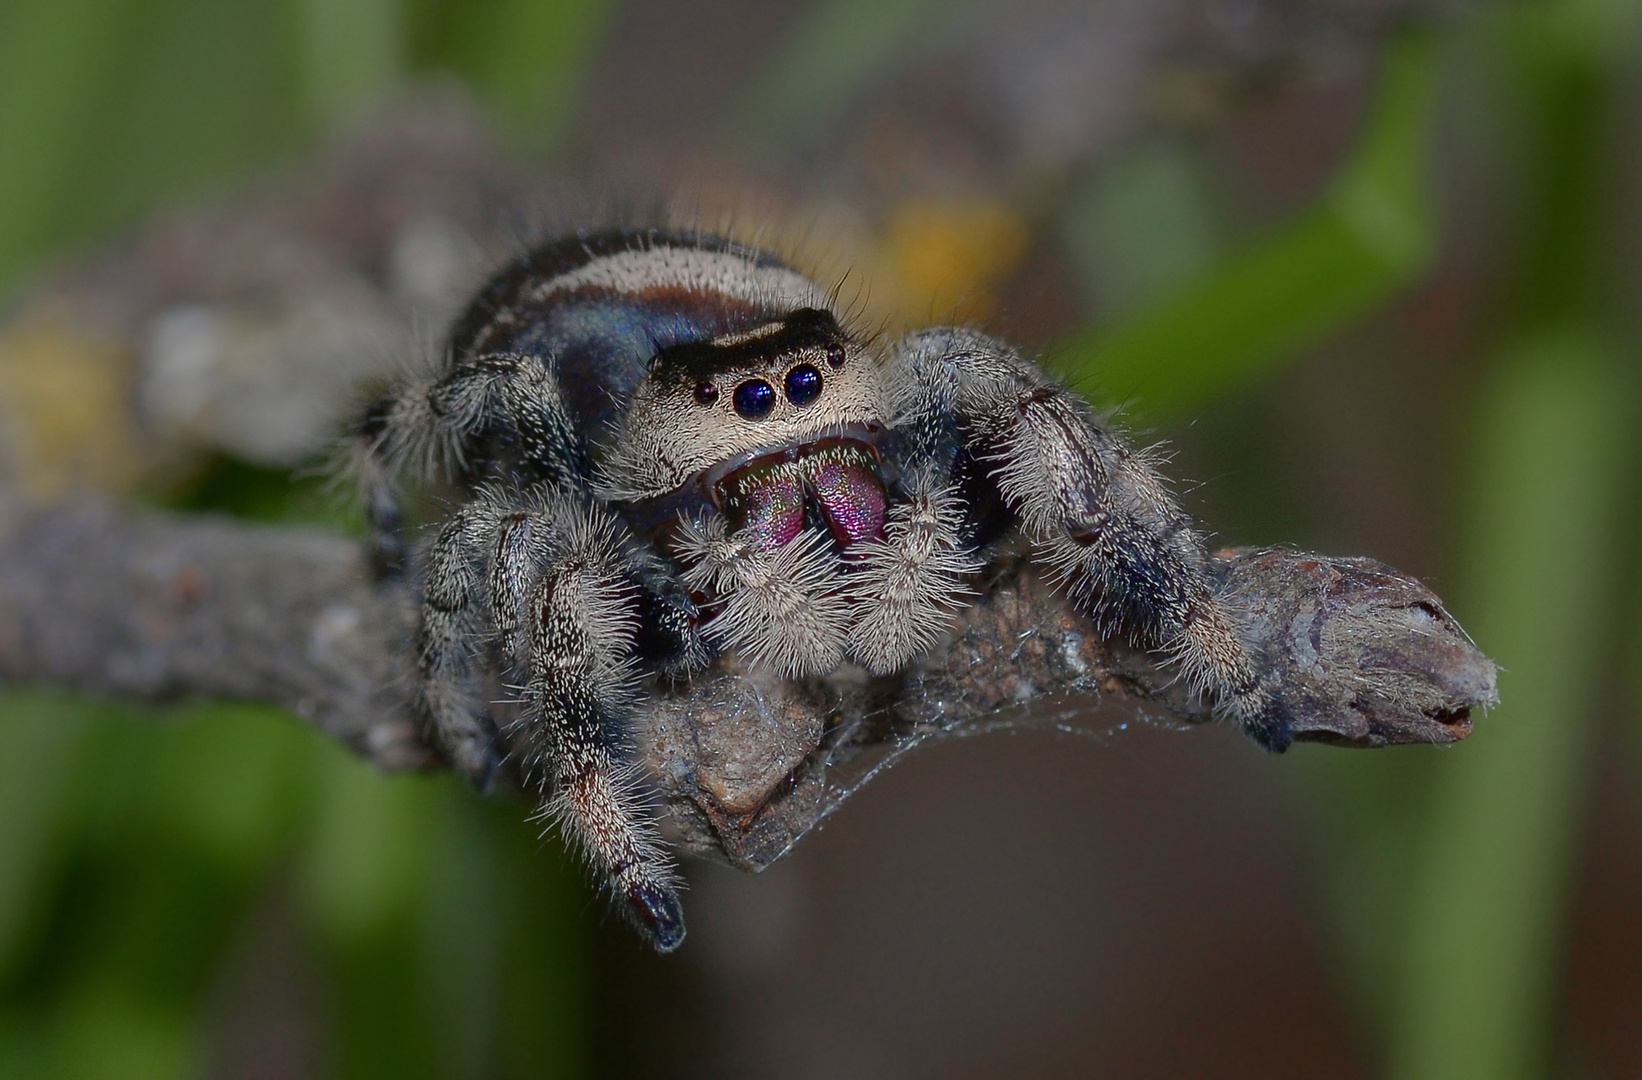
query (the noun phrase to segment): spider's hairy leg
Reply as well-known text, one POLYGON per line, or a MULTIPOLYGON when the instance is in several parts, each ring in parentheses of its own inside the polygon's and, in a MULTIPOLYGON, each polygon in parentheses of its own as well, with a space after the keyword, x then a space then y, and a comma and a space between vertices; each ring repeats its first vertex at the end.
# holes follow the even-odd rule
POLYGON ((660 951, 672 951, 682 942, 685 932, 676 874, 645 804, 636 767, 626 758, 623 734, 637 695, 632 666, 637 632, 639 591, 630 554, 622 549, 613 519, 566 497, 529 511, 508 515, 498 530, 490 582, 500 644, 515 649, 529 675, 522 715, 511 736, 529 775, 546 793, 542 814, 553 819, 622 900, 626 914, 660 951))
POLYGON ((450 760, 453 767, 479 786, 487 786, 499 759, 483 703, 484 631, 486 600, 484 566, 503 511, 488 501, 477 501, 448 520, 427 552, 423 610, 418 645, 418 668, 422 705, 431 724, 433 739, 450 760))
POLYGON ((915 334, 901 344, 903 364, 937 383, 950 398, 956 423, 1031 541, 1069 591, 1104 621, 1129 629, 1144 642, 1170 651, 1187 679, 1272 750, 1284 748, 1291 737, 1266 698, 1235 618, 1212 596, 1202 542, 1148 460, 1102 424, 1082 402, 1002 343, 968 330, 942 329, 915 334))
POLYGON ((639 623, 636 647, 637 654, 655 666, 664 677, 678 679, 705 668, 711 659, 707 645, 698 626, 699 611, 684 584, 677 576, 671 564, 652 545, 639 545, 629 552, 632 572, 641 589, 639 600, 639 623))
POLYGON ((518 478, 527 481, 550 478, 560 485, 584 491, 589 471, 583 448, 555 378, 540 358, 526 354, 497 353, 468 358, 436 376, 402 382, 367 409, 348 446, 348 470, 355 474, 370 527, 372 563, 380 578, 403 576, 408 564, 408 551, 395 487, 398 476, 409 472, 413 484, 453 474, 464 465, 466 442, 483 431, 495 432, 519 448, 524 466, 518 478))
POLYGON ((856 610, 848 636, 849 655, 872 673, 892 672, 938 643, 971 590, 964 577, 981 569, 981 560, 961 539, 964 505, 951 485, 932 471, 924 471, 907 484, 908 498, 890 509, 883 539, 860 544, 860 561, 850 574, 850 591, 856 610))
POLYGON ((687 588, 716 595, 724 605, 707 626, 707 633, 720 647, 741 653, 753 662, 769 666, 788 678, 822 674, 836 668, 843 658, 851 605, 843 593, 843 578, 825 533, 809 529, 775 551, 766 550, 748 528, 729 536, 723 519, 715 516, 699 522, 683 519, 678 535, 679 551, 688 568, 683 579, 687 588))
POLYGON ((344 460, 341 471, 351 474, 357 484, 368 527, 367 552, 373 575, 379 581, 403 578, 409 566, 409 548, 405 533, 404 520, 395 488, 396 466, 387 451, 391 441, 389 426, 394 414, 395 398, 386 397, 372 403, 355 425, 343 450, 344 460))

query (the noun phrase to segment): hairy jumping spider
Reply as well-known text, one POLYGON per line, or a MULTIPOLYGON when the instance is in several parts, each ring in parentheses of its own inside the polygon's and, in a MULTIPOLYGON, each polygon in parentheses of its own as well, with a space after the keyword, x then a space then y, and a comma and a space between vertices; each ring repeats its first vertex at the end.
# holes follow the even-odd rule
POLYGON ((1171 655, 1183 677, 1266 748, 1282 750, 1293 736, 1282 705, 1260 688, 1245 631, 1212 595, 1203 544, 1144 451, 1132 448, 1083 402, 1007 345, 969 329, 942 327, 875 342, 840 319, 829 294, 770 255, 712 236, 647 229, 574 235, 540 247, 495 276, 455 325, 440 371, 399 385, 359 422, 352 447, 383 573, 408 575, 421 588, 420 696, 431 736, 456 768, 482 784, 510 757, 657 949, 676 949, 685 934, 674 869, 628 755, 628 722, 656 680, 687 678, 725 650, 791 678, 821 676, 846 663, 887 675, 938 644, 969 596, 989 545, 1019 533, 1054 577, 1101 626, 1171 655), (433 541, 414 556, 407 548, 394 491, 404 473, 415 483, 447 479, 463 494, 433 541), (489 704, 500 686, 522 687, 516 719, 498 721, 489 704))

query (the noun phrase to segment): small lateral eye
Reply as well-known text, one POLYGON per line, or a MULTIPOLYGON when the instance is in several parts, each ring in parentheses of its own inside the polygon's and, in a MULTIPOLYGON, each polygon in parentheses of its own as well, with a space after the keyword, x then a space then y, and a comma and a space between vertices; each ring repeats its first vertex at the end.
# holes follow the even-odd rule
POLYGON ((768 414, 775 403, 776 393, 773 387, 766 381, 759 379, 746 382, 736 388, 733 401, 736 412, 744 418, 756 420, 768 414))
POLYGON ((836 343, 828 345, 826 356, 829 367, 836 369, 842 368, 846 360, 846 352, 842 345, 836 343))
POLYGON ((719 396, 719 392, 716 386, 710 382, 703 381, 697 384, 694 389, 694 399, 699 405, 709 406, 716 402, 719 396))
POLYGON ((785 383, 786 395, 794 405, 803 406, 815 400, 822 392, 822 377, 820 372, 814 365, 804 364, 794 368, 787 374, 785 383))

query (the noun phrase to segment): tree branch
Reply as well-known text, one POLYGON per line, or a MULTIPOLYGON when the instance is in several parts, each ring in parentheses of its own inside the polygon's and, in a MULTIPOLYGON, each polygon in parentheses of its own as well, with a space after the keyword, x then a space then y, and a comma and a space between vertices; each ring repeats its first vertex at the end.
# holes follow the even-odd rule
MULTIPOLYGON (((378 590, 368 583, 361 546, 335 535, 125 509, 95 498, 42 507, 0 496, 0 679, 54 684, 85 692, 154 700, 199 697, 247 698, 281 705, 388 769, 435 767, 439 756, 420 738, 411 680, 412 600, 405 590, 378 590)), ((983 595, 958 621, 951 643, 892 678, 870 679, 851 668, 831 678, 794 684, 726 659, 683 687, 660 687, 636 729, 637 754, 666 805, 672 834, 685 849, 756 871, 778 859, 880 769, 931 738, 959 737, 1007 726, 1055 724, 1101 700, 1156 717, 1198 724, 1210 719, 1207 707, 1150 654, 1094 633, 1090 623, 1016 558, 997 561, 983 595)), ((1359 746, 1452 742, 1470 733, 1470 710, 1495 702, 1495 670, 1423 585, 1372 560, 1323 558, 1271 549, 1221 553, 1216 559, 1221 598, 1255 627, 1264 680, 1292 707, 1297 738, 1359 746)))

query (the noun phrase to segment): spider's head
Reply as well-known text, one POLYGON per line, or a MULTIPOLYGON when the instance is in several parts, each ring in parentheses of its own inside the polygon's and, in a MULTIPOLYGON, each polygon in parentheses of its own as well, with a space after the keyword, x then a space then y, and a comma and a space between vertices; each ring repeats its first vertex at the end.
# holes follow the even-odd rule
POLYGON ((881 532, 886 497, 878 474, 876 442, 889 424, 880 361, 841 329, 831 312, 805 307, 782 318, 711 339, 671 346, 657 352, 624 417, 621 431, 599 466, 599 487, 607 497, 627 501, 657 498, 696 485, 739 526, 753 523, 771 548, 789 541, 802 525, 805 498, 817 502, 837 538, 845 545, 881 532))

